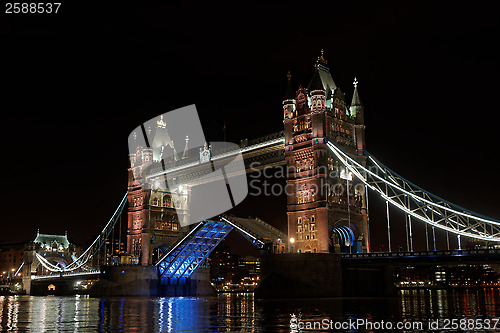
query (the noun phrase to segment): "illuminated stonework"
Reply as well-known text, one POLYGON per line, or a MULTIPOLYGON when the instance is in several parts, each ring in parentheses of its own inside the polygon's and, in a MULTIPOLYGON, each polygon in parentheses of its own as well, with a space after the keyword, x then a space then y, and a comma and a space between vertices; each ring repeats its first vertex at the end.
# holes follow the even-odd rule
POLYGON ((161 115, 160 118, 161 119, 157 121, 157 124, 158 128, 166 128, 166 124, 163 120, 163 115, 161 115))
POLYGON ((165 178, 157 178, 153 181, 147 182, 144 176, 152 168, 162 160, 170 161, 163 156, 172 156, 171 161, 176 161, 188 157, 188 137, 185 144, 183 156, 179 158, 173 142, 169 137, 163 117, 160 116, 152 137, 152 148, 138 146, 136 153, 129 156, 130 164, 128 182, 128 200, 127 253, 133 255, 144 265, 150 264, 167 248, 177 239, 181 231, 179 218, 183 218, 183 213, 187 208, 187 188, 179 192, 177 187, 174 192, 167 187, 165 178))
POLYGON ((366 200, 362 186, 343 168, 339 167, 339 162, 325 144, 330 140, 365 166, 364 147, 364 132, 363 107, 360 102, 357 89, 358 81, 354 82, 355 90, 353 100, 350 107, 345 101, 345 95, 335 83, 327 67, 323 51, 316 62, 313 77, 307 88, 301 86, 292 94, 290 75, 288 75, 288 87, 284 102, 285 152, 286 167, 293 171, 287 181, 287 187, 292 190, 287 193, 288 227, 289 238, 294 238, 293 251, 308 252, 360 252, 369 250, 368 225, 366 210, 366 200))

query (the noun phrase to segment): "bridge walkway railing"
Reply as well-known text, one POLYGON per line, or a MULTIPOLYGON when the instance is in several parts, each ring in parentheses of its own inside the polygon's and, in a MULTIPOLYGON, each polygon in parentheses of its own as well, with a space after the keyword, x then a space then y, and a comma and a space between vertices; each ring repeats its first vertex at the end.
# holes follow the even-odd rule
POLYGON ((287 242, 287 235, 278 229, 258 218, 251 217, 247 218, 243 218, 227 215, 222 215, 221 220, 232 225, 235 229, 252 242, 256 246, 261 249, 262 249, 266 243, 287 242))
POLYGON ((391 258, 414 257, 422 257, 463 256, 500 255, 500 249, 493 248, 495 249, 459 249, 443 250, 421 251, 409 251, 387 252, 354 253, 346 253, 342 254, 342 259, 362 259, 391 258))
POLYGON ((74 271, 66 272, 54 273, 43 275, 32 275, 31 278, 32 280, 43 279, 59 278, 68 277, 80 276, 93 275, 97 275, 101 273, 101 271, 97 269, 93 270, 83 271, 78 272, 74 271))

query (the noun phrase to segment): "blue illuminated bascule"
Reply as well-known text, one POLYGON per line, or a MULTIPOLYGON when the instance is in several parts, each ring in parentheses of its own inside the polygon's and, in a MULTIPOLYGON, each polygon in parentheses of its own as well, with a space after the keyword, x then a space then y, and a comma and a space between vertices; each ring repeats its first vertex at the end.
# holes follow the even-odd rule
POLYGON ((32 284, 42 285, 86 275, 101 279, 96 286, 102 291, 116 289, 118 294, 200 294, 202 280, 208 283, 206 266, 207 258, 216 246, 234 229, 261 251, 262 278, 257 294, 263 297, 360 295, 378 291, 386 295, 393 292, 395 285, 393 279, 395 268, 412 262, 418 265, 455 262, 466 263, 484 259, 490 262, 500 262, 500 249, 462 250, 468 240, 500 243, 500 222, 460 207, 428 192, 400 176, 367 152, 365 145, 364 107, 359 97, 358 80, 354 80, 354 90, 350 104, 333 79, 322 52, 315 64, 312 78, 307 86, 294 87, 290 73, 283 107, 284 131, 253 140, 242 140, 238 150, 207 146, 195 153, 189 150, 189 137, 183 149, 178 149, 170 139, 161 118, 157 128, 144 129, 151 132, 154 139, 151 147, 140 147, 130 156, 128 190, 113 215, 97 238, 90 246, 63 265, 45 258, 41 252, 32 251, 26 257, 22 271, 25 289, 29 292, 32 284), (287 169, 287 233, 283 232, 258 218, 241 218, 229 215, 216 216, 189 226, 182 226, 183 214, 189 213, 190 189, 200 178, 203 163, 225 163, 238 153, 242 153, 247 173, 278 165, 287 169), (370 242, 368 190, 385 201, 386 220, 382 225, 387 232, 388 252, 375 252, 370 242), (391 225, 395 223, 403 223, 406 231, 406 251, 394 252, 391 225), (420 252, 413 247, 413 223, 424 223, 426 250, 420 252), (458 249, 437 249, 436 234, 438 229, 445 231, 449 241, 450 235, 457 238, 458 249), (108 253, 115 239, 127 238, 124 251, 119 251, 120 261, 114 262, 116 251, 108 253), (170 179, 182 179, 183 185, 173 189, 163 186, 167 172, 170 179), (404 221, 391 219, 389 206, 403 213, 404 221), (117 229, 121 215, 128 221, 123 236, 117 229), (158 161, 166 150, 172 150, 171 161, 158 161), (33 268, 42 265, 46 271, 39 277, 33 268), (164 286, 190 286, 184 289, 164 286))
POLYGON ((246 219, 229 216, 221 216, 220 221, 208 220, 203 221, 198 224, 185 236, 172 246, 172 248, 163 256, 159 260, 155 265, 158 270, 160 280, 162 284, 184 284, 197 268, 201 264, 207 259, 209 255, 222 240, 234 229, 246 238, 259 250, 264 253, 278 250, 285 253, 284 240, 287 236, 277 229, 259 220, 251 218, 246 219))
POLYGON ((179 283, 183 279, 188 279, 200 264, 205 260, 211 252, 224 238, 232 229, 233 227, 221 222, 207 220, 200 223, 185 236, 179 243, 174 245, 172 249, 160 259, 156 265, 159 271, 159 278, 167 284, 174 283, 179 283))

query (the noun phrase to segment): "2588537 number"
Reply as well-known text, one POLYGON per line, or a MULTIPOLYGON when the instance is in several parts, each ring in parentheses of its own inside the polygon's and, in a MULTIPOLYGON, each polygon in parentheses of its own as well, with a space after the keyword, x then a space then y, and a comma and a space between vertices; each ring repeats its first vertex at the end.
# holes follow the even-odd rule
POLYGON ((16 14, 20 13, 27 14, 29 13, 34 14, 38 13, 39 14, 47 13, 48 14, 53 13, 57 13, 62 3, 6 3, 5 14, 16 14))

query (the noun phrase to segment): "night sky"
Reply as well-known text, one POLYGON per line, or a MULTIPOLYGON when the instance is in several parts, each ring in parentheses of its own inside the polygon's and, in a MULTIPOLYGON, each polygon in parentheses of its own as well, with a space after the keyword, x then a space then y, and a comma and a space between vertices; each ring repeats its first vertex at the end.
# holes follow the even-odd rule
MULTIPOLYGON (((126 190, 128 159, 127 136, 140 123, 167 111, 193 103, 197 106, 207 140, 222 141, 223 122, 227 122, 227 140, 238 143, 243 138, 256 138, 282 129, 282 101, 286 86, 286 72, 291 70, 295 87, 309 84, 316 58, 323 49, 334 80, 351 100, 354 76, 358 77, 360 96, 365 106, 367 150, 399 174, 426 189, 455 203, 493 218, 500 219, 498 200, 498 155, 499 27, 498 12, 491 2, 378 2, 372 1, 304 2, 258 5, 251 2, 235 2, 221 7, 209 2, 187 5, 127 3, 117 4, 63 3, 58 14, 0 14, 0 79, 2 83, 0 93, 3 192, 0 241, 33 240, 38 227, 42 233, 67 233, 73 241, 83 244, 100 231, 115 209, 126 190)), ((234 211, 241 215, 259 216, 279 227, 285 227, 285 197, 266 200, 250 198, 234 211)), ((375 250, 385 239, 383 200, 370 197, 372 244, 375 250)), ((415 233, 422 235, 423 226, 415 226, 415 233)), ((421 249, 426 245, 422 239, 416 243, 421 249)), ((403 244, 402 236, 393 246, 403 244)))

